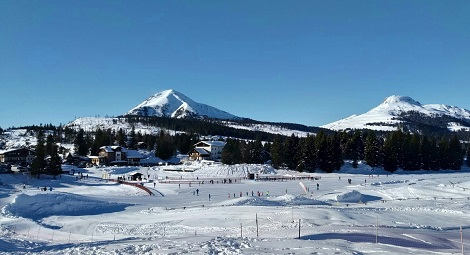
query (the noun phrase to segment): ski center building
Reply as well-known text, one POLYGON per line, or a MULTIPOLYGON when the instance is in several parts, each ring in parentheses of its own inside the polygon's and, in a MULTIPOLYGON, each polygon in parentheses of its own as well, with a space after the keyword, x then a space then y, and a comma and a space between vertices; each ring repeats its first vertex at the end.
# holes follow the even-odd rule
POLYGON ((221 159, 222 151, 226 143, 227 142, 219 141, 202 141, 195 144, 193 150, 190 151, 189 156, 190 160, 209 160, 220 161, 221 159))

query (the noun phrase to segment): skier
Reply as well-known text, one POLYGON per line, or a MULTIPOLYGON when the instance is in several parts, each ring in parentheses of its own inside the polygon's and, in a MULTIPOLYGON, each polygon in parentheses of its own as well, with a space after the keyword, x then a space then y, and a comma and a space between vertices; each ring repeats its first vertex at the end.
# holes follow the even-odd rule
POLYGON ((196 191, 197 197, 199 194, 199 189, 197 189, 196 191))

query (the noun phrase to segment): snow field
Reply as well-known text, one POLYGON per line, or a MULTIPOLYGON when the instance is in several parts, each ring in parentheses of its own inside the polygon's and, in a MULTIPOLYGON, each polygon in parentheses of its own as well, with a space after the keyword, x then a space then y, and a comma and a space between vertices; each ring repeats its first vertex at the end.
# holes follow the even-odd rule
POLYGON ((347 169, 335 174, 316 174, 321 180, 300 180, 310 190, 306 195, 298 180, 269 182, 248 180, 230 184, 199 182, 208 179, 238 178, 249 172, 287 176, 301 175, 292 171, 277 171, 266 166, 257 165, 221 166, 208 166, 200 164, 194 172, 163 171, 160 167, 126 168, 94 168, 82 169, 90 178, 81 180, 65 175, 57 179, 34 179, 22 174, 0 175, 0 204, 2 211, 0 218, 0 254, 221 254, 460 254, 460 226, 463 226, 464 248, 470 249, 466 243, 470 240, 469 221, 470 174, 465 171, 454 173, 433 173, 419 172, 411 174, 396 173, 388 176, 382 172, 372 175, 370 170, 363 166, 357 170, 347 169), (154 197, 134 187, 101 180, 104 172, 116 177, 135 171, 141 172, 157 183, 143 181, 144 185, 155 193, 154 197), (191 186, 187 184, 165 184, 157 182, 167 178, 193 181, 191 186), (53 187, 52 191, 43 191, 36 189, 43 186, 53 187))

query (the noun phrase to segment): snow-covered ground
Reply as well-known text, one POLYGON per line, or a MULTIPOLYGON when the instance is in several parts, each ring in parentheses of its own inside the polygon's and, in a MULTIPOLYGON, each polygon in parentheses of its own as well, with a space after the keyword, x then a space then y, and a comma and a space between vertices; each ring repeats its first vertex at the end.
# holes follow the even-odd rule
POLYGON ((160 167, 112 167, 77 169, 83 173, 84 178, 65 174, 55 180, 48 178, 31 178, 25 174, 0 174, 0 254, 295 254, 462 254, 460 226, 462 230, 464 254, 470 251, 470 173, 467 168, 459 172, 421 172, 388 174, 382 170, 374 170, 362 165, 356 170, 347 165, 338 173, 329 174, 317 173, 309 175, 291 171, 276 171, 267 165, 192 165, 192 172, 163 171, 160 167), (129 173, 141 172, 146 178, 142 182, 154 195, 134 186, 105 180, 101 177, 122 177, 127 180, 129 173), (276 177, 277 181, 258 181, 241 179, 249 173, 257 173, 262 177, 276 177))

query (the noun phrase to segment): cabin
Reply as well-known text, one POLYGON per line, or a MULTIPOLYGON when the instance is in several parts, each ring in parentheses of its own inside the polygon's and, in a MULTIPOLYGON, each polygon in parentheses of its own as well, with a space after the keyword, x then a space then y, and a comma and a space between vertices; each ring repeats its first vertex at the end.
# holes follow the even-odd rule
POLYGON ((35 157, 35 152, 29 149, 24 148, 21 148, 17 149, 13 149, 2 151, 0 151, 0 163, 18 165, 27 165, 31 164, 35 157))
POLYGON ((104 146, 99 149, 97 158, 96 156, 91 159, 93 164, 102 165, 140 165, 140 161, 143 157, 138 151, 134 150, 129 150, 123 147, 119 146, 104 146))
POLYGON ((86 167, 89 162, 90 164, 90 160, 89 157, 76 155, 72 155, 70 152, 66 158, 67 165, 68 164, 73 165, 82 168, 86 167))
POLYGON ((130 180, 133 181, 142 181, 142 178, 143 174, 141 173, 135 172, 131 172, 133 173, 129 173, 130 180))
POLYGON ((226 143, 222 141, 202 141, 195 144, 193 150, 190 151, 189 156, 190 160, 209 160, 220 161, 221 159, 222 151, 226 143))

